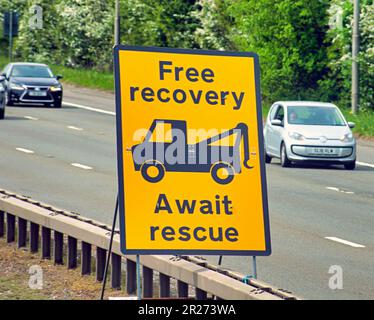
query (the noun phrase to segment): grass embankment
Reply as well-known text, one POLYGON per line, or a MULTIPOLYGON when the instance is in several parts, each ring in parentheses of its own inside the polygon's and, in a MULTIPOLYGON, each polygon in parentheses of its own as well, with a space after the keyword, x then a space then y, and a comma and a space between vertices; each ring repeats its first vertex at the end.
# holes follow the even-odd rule
MULTIPOLYGON (((5 239, 0 239, 0 300, 73 300, 99 299, 102 284, 96 281, 94 275, 86 276, 81 276, 79 268, 74 270, 68 270, 66 265, 54 265, 52 260, 42 260, 39 254, 32 254, 25 249, 18 249, 16 244, 10 244, 6 243, 5 239), (33 283, 32 276, 29 272, 31 266, 39 266, 42 271, 42 288, 30 288, 29 282, 31 276, 31 283, 33 283)), ((105 297, 126 296, 125 292, 111 289, 108 282, 105 297)))
MULTIPOLYGON (((63 78, 62 82, 76 85, 95 89, 99 89, 111 91, 114 91, 114 83, 113 74, 110 72, 101 72, 93 70, 80 68, 72 68, 55 65, 51 65, 54 74, 61 74, 63 78)), ((347 120, 350 121, 355 122, 356 126, 353 131, 357 136, 366 137, 374 137, 374 110, 363 110, 356 115, 351 114, 350 109, 341 109, 347 120)), ((265 118, 269 110, 269 104, 264 103, 263 110, 263 115, 265 118)), ((7 58, 0 56, 0 69, 7 63, 7 58)))

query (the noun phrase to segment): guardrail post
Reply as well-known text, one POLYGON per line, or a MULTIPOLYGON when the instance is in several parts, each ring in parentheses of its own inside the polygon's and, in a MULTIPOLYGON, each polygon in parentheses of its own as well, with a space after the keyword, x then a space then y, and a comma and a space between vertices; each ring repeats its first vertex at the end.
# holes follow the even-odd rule
POLYGON ((160 273, 160 298, 163 298, 170 297, 170 277, 162 273, 160 273))
POLYGON ((207 292, 202 290, 198 288, 196 288, 196 299, 199 300, 206 300, 207 298, 207 292))
POLYGON ((11 214, 7 213, 7 241, 8 243, 16 241, 15 240, 15 216, 11 214))
POLYGON ((54 231, 54 263, 57 264, 63 264, 63 234, 57 231, 54 231))
POLYGON ((67 265, 68 269, 73 269, 77 267, 77 239, 70 236, 68 236, 68 261, 67 265))
POLYGON ((111 287, 114 289, 121 289, 121 256, 114 253, 112 253, 111 262, 112 267, 111 272, 111 287))
POLYGON ((153 271, 152 269, 145 266, 143 266, 143 297, 146 298, 152 298, 153 296, 153 271))
POLYGON ((27 232, 27 220, 24 219, 19 217, 18 220, 18 248, 24 247, 26 246, 27 232))
POLYGON ((39 243, 39 225, 32 222, 31 221, 30 228, 30 250, 33 254, 34 253, 38 251, 39 243))
POLYGON ((104 277, 105 268, 106 258, 106 250, 101 248, 97 247, 96 254, 96 280, 100 282, 102 282, 104 277))
POLYGON ((4 212, 0 210, 0 237, 3 237, 4 235, 4 212))
POLYGON ((188 284, 182 281, 178 280, 177 282, 178 292, 178 297, 181 298, 188 298, 188 292, 189 288, 188 284))
POLYGON ((51 257, 51 231, 50 229, 46 227, 42 227, 42 258, 45 259, 50 259, 51 257))
POLYGON ((135 262, 128 259, 126 260, 127 268, 127 285, 126 283, 127 292, 128 294, 132 294, 136 292, 137 288, 136 275, 136 264, 135 262))
POLYGON ((82 253, 81 260, 82 258, 81 265, 81 274, 83 275, 87 275, 91 274, 91 244, 87 243, 83 241, 82 244, 82 248, 81 255, 82 253))

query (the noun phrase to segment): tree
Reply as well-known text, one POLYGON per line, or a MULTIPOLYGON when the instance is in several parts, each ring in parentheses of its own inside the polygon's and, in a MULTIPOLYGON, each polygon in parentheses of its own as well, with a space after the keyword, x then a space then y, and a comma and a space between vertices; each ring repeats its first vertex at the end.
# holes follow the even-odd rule
POLYGON ((122 15, 124 19, 121 30, 123 35, 122 40, 124 43, 134 45, 162 46, 174 47, 195 48, 198 46, 194 38, 194 31, 196 28, 197 19, 190 15, 195 5, 195 0, 122 0, 122 15))
POLYGON ((259 55, 262 74, 262 91, 265 98, 271 101, 282 99, 309 99, 318 98, 318 82, 327 71, 325 36, 327 31, 327 16, 328 0, 313 1, 307 0, 239 0, 231 3, 229 11, 235 20, 236 29, 233 40, 240 50, 257 52, 259 55))
MULTIPOLYGON (((327 35, 327 40, 330 44, 328 51, 329 67, 330 71, 321 82, 321 86, 323 87, 326 94, 326 98, 334 101, 345 107, 350 107, 351 103, 351 70, 352 48, 352 30, 353 6, 351 1, 343 0, 334 0, 331 4, 329 11, 330 19, 330 28, 327 35)), ((374 17, 374 5, 372 0, 361 0, 360 29, 360 53, 359 57, 360 71, 360 105, 361 109, 370 108, 374 108, 374 43, 373 39, 374 17)))
POLYGON ((191 14, 199 21, 195 33, 195 38, 197 43, 200 48, 207 49, 230 50, 236 50, 236 46, 231 39, 231 31, 234 26, 234 21, 227 11, 229 2, 224 0, 199 0, 195 9, 191 14))
POLYGON ((94 67, 99 70, 107 69, 111 65, 112 59, 113 36, 114 20, 114 1, 100 0, 64 0, 56 7, 59 13, 61 24, 60 28, 63 38, 60 49, 63 57, 63 62, 65 65, 86 67, 94 67))
POLYGON ((60 18, 56 9, 56 4, 58 1, 53 2, 46 0, 41 0, 37 1, 31 0, 27 0, 21 17, 20 24, 19 36, 15 43, 16 55, 25 59, 23 60, 53 63, 59 63, 61 60, 61 56, 59 50, 61 46, 62 39, 62 35, 60 31, 60 18), (30 27, 30 22, 35 13, 32 9, 32 5, 37 5, 42 8, 43 12, 42 18, 43 24, 43 28, 41 29, 30 27))

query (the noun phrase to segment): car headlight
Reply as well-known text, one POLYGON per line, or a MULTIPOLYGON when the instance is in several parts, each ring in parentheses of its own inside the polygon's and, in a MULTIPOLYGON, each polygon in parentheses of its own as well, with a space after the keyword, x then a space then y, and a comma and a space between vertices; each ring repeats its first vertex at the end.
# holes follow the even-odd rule
POLYGON ((297 140, 301 141, 305 139, 303 135, 298 133, 299 132, 289 132, 288 135, 289 133, 289 137, 295 140, 297 140))
POLYGON ((24 87, 22 85, 14 83, 11 83, 10 85, 10 89, 15 90, 24 90, 24 87))
POLYGON ((50 89, 50 91, 54 92, 57 91, 61 91, 62 90, 61 86, 51 86, 50 89))
POLYGON ((343 142, 352 142, 354 138, 352 133, 348 133, 344 135, 339 139, 343 142))

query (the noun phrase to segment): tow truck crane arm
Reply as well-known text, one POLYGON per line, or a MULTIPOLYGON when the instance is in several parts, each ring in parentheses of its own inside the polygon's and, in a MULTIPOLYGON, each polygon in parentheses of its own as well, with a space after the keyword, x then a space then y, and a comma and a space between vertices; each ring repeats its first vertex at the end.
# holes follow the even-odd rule
POLYGON ((252 169, 253 167, 248 164, 249 158, 250 160, 249 148, 248 127, 245 123, 239 123, 235 128, 225 131, 221 133, 206 140, 207 144, 211 144, 211 143, 222 139, 233 134, 238 133, 240 134, 235 143, 235 149, 239 149, 241 139, 243 139, 244 149, 244 158, 243 163, 244 167, 248 169, 252 169))

